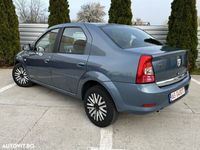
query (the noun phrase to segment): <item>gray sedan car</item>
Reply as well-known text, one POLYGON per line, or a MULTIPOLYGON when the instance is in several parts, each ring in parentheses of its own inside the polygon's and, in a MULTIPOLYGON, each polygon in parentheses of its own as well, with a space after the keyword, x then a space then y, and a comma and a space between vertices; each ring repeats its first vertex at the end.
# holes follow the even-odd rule
POLYGON ((50 28, 37 40, 33 44, 29 44, 23 47, 23 51, 17 54, 13 71, 13 78, 17 85, 24 87, 29 87, 35 84, 35 83, 75 97, 83 100, 87 116, 94 124, 100 127, 106 127, 115 121, 119 112, 126 112, 138 114, 144 114, 160 110, 167 106, 172 104, 187 94, 191 77, 188 72, 188 60, 187 51, 181 49, 168 47, 143 31, 139 29, 130 26, 113 24, 99 24, 77 23, 66 24, 58 25, 50 28))

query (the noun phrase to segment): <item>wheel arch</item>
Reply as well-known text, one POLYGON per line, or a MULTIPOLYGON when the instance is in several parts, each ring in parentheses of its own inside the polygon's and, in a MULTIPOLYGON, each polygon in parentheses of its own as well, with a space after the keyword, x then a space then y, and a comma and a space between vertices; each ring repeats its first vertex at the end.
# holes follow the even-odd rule
POLYGON ((91 88, 98 85, 102 87, 107 91, 105 87, 100 83, 98 81, 92 80, 88 80, 88 81, 84 83, 81 89, 81 96, 82 100, 83 100, 87 91, 91 88))
POLYGON ((16 56, 15 60, 14 61, 14 65, 17 65, 19 63, 23 64, 23 60, 21 56, 16 56))
POLYGON ((14 65, 16 65, 21 62, 19 60, 15 60, 14 65))
POLYGON ((113 102, 114 106, 115 106, 116 110, 118 110, 116 106, 116 104, 113 98, 113 97, 105 85, 97 81, 93 80, 90 80, 86 82, 85 83, 82 87, 81 92, 81 97, 83 101, 85 96, 85 95, 87 91, 91 88, 95 86, 101 86, 110 97, 112 102, 113 102))
POLYGON ((115 106, 117 110, 117 111, 121 111, 123 109, 124 105, 122 98, 117 88, 111 80, 105 75, 99 72, 95 72, 93 71, 85 74, 81 79, 79 83, 79 85, 77 95, 79 98, 83 100, 85 95, 84 95, 87 90, 93 86, 98 85, 102 86, 112 99, 113 103, 115 106))
POLYGON ((86 92, 88 88, 92 88, 91 87, 96 85, 100 85, 106 89, 104 85, 103 86, 103 82, 106 82, 111 81, 107 76, 100 72, 94 71, 89 71, 85 73, 81 78, 79 82, 78 88, 77 91, 77 96, 81 98, 83 101, 84 96, 84 92, 86 92))

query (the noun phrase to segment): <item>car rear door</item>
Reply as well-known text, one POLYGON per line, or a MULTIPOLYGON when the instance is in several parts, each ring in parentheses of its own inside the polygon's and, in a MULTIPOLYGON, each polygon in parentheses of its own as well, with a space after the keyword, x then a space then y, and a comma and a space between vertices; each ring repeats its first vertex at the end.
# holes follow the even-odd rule
POLYGON ((34 47, 34 51, 30 51, 28 55, 25 60, 26 66, 31 79, 38 81, 45 84, 50 85, 52 84, 51 75, 51 62, 52 56, 54 52, 56 47, 55 47, 59 29, 53 29, 44 34, 36 43, 34 47))
POLYGON ((52 58, 52 80, 54 85, 58 88, 70 93, 75 94, 77 91, 77 89, 80 79, 86 71, 86 66, 89 55, 91 44, 91 38, 89 33, 85 27, 84 25, 80 25, 76 26, 68 26, 64 28, 63 27, 63 32, 60 38, 60 44, 57 53, 54 54, 52 58))

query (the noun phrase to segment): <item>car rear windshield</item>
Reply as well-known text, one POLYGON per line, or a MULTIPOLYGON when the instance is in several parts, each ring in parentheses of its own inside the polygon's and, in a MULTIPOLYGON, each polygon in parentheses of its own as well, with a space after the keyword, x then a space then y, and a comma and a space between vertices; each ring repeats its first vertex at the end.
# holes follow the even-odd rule
POLYGON ((123 49, 135 48, 139 47, 143 47, 155 45, 162 45, 162 43, 158 41, 154 38, 145 32, 141 30, 130 26, 116 25, 106 25, 108 26, 101 27, 104 32, 120 47, 123 49))

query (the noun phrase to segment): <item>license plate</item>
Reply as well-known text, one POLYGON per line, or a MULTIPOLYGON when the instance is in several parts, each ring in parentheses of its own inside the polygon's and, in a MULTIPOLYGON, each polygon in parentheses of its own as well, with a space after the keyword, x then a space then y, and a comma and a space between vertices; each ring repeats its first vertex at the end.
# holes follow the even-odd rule
POLYGON ((170 102, 172 102, 176 100, 185 94, 185 88, 184 87, 170 94, 170 102))

